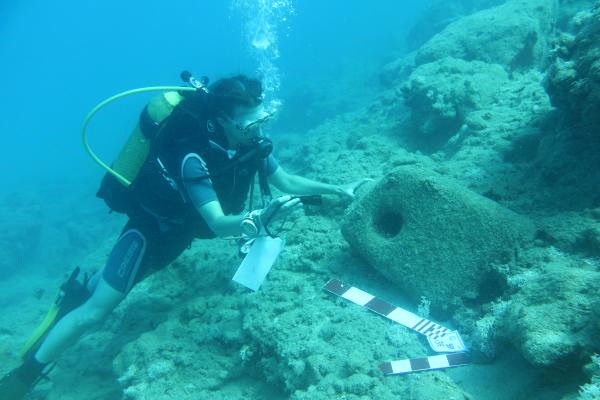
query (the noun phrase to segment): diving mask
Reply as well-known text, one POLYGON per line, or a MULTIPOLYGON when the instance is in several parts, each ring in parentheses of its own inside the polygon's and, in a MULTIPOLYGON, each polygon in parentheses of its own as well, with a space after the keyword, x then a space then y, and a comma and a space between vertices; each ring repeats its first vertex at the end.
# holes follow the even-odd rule
POLYGON ((248 136, 251 132, 257 130, 261 128, 275 116, 275 112, 268 112, 262 107, 257 110, 242 117, 237 120, 232 120, 234 125, 244 136, 248 136))

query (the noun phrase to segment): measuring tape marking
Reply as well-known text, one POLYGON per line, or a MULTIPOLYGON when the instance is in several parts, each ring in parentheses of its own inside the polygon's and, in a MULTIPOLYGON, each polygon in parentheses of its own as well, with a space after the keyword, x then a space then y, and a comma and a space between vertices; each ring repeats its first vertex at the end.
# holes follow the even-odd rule
POLYGON ((348 300, 358 305, 363 306, 374 312, 417 332, 435 340, 453 331, 440 325, 387 302, 357 288, 336 279, 330 279, 327 283, 324 288, 330 292, 348 300))
POLYGON ((470 363, 469 357, 468 353, 451 353, 453 354, 436 355, 427 357, 392 361, 382 363, 378 366, 382 372, 387 375, 396 374, 404 374, 412 372, 442 369, 446 368, 466 365, 470 363))
POLYGON ((390 361, 379 365, 380 370, 387 375, 400 374, 421 371, 441 369, 469 364, 469 355, 465 351, 465 346, 457 331, 452 331, 442 326, 378 298, 364 291, 335 279, 330 279, 323 288, 328 291, 343 298, 372 311, 419 333, 425 335, 432 349, 437 352, 450 352, 450 354, 445 354, 419 358, 390 361))

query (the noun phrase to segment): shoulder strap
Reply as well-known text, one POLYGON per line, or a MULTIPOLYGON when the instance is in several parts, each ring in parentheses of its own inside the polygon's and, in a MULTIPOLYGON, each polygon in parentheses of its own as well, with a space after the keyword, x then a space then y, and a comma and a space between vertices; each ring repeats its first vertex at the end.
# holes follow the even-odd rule
POLYGON ((266 163, 261 162, 258 169, 259 187, 260 185, 261 194, 263 198, 263 204, 264 202, 264 198, 266 198, 270 201, 272 199, 272 195, 269 184, 268 179, 268 169, 265 164, 266 163))

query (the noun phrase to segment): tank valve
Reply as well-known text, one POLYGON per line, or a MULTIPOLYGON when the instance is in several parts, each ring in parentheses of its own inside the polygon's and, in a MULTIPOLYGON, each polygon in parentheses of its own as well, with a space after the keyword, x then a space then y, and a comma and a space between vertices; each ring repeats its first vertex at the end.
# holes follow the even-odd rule
POLYGON ((193 76, 191 72, 185 70, 181 72, 180 76, 183 81, 193 87, 204 92, 208 93, 207 84, 208 86, 209 81, 208 77, 204 76, 198 79, 193 76))

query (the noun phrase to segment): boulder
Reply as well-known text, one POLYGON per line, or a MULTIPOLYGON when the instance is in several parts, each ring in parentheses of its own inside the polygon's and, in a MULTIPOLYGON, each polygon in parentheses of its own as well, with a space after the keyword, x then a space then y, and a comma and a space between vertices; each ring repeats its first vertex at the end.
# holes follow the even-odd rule
POLYGON ((418 18, 407 34, 407 46, 411 49, 416 49, 422 45, 433 36, 451 23, 462 17, 484 9, 499 5, 505 2, 505 0, 460 0, 456 1, 438 0, 429 0, 418 18))
POLYGON ((398 58, 384 65, 379 76, 380 82, 385 88, 392 88, 404 81, 411 73, 414 69, 414 58, 415 54, 414 52, 398 58))
POLYGON ((569 124, 573 124, 579 127, 584 131, 594 133, 600 125, 600 117, 596 111, 600 106, 600 1, 594 8, 581 12, 573 17, 572 24, 576 30, 575 35, 568 33, 564 33, 558 37, 554 53, 555 58, 547 73, 545 85, 553 105, 561 110, 569 124))
POLYGON ((541 187, 539 191, 546 193, 544 197, 551 200, 555 209, 572 211, 600 207, 600 196, 597 189, 600 184, 600 116, 598 112, 600 106, 600 2, 596 2, 596 6, 579 12, 571 19, 570 30, 559 34, 552 52, 554 59, 547 71, 544 86, 556 111, 547 128, 548 132, 540 142, 535 168, 541 187))
POLYGON ((532 226, 529 221, 494 202, 462 187, 450 180, 430 171, 414 166, 406 166, 391 171, 366 194, 350 208, 343 221, 342 233, 353 249, 373 267, 394 283, 416 304, 424 297, 431 302, 431 308, 434 313, 448 315, 457 307, 466 302, 491 300, 501 294, 505 285, 504 278, 493 265, 498 262, 505 263, 510 262, 521 242, 530 238, 532 234, 532 226))
MULTIPOLYGON (((499 103, 504 94, 502 89, 510 86, 508 75, 499 64, 490 64, 478 61, 466 61, 450 57, 446 57, 420 66, 414 70, 402 88, 402 92, 406 105, 411 109, 411 120, 415 127, 414 131, 424 145, 434 149, 443 144, 462 127, 468 119, 470 113, 477 110, 487 110, 495 103, 499 103)), ((465 129, 481 130, 485 125, 485 121, 475 123, 475 119, 471 119, 469 124, 465 129)))
POLYGON ((537 366, 566 366, 565 362, 579 364, 597 350, 597 342, 600 337, 600 272, 590 269, 568 267, 562 262, 549 263, 541 272, 527 279, 519 292, 513 296, 508 306, 503 325, 504 334, 521 352, 528 361, 537 366))
POLYGON ((499 6, 481 11, 457 20, 449 25, 441 32, 433 37, 418 50, 415 61, 418 65, 428 63, 449 56, 466 60, 478 60, 483 62, 500 64, 511 69, 543 65, 547 47, 547 38, 553 27, 558 15, 558 0, 511 0, 499 6))
POLYGON ((579 253, 583 256, 592 258, 600 256, 600 209, 595 209, 582 212, 563 212, 552 216, 541 218, 536 236, 540 244, 553 246, 560 250, 573 254, 579 253))

